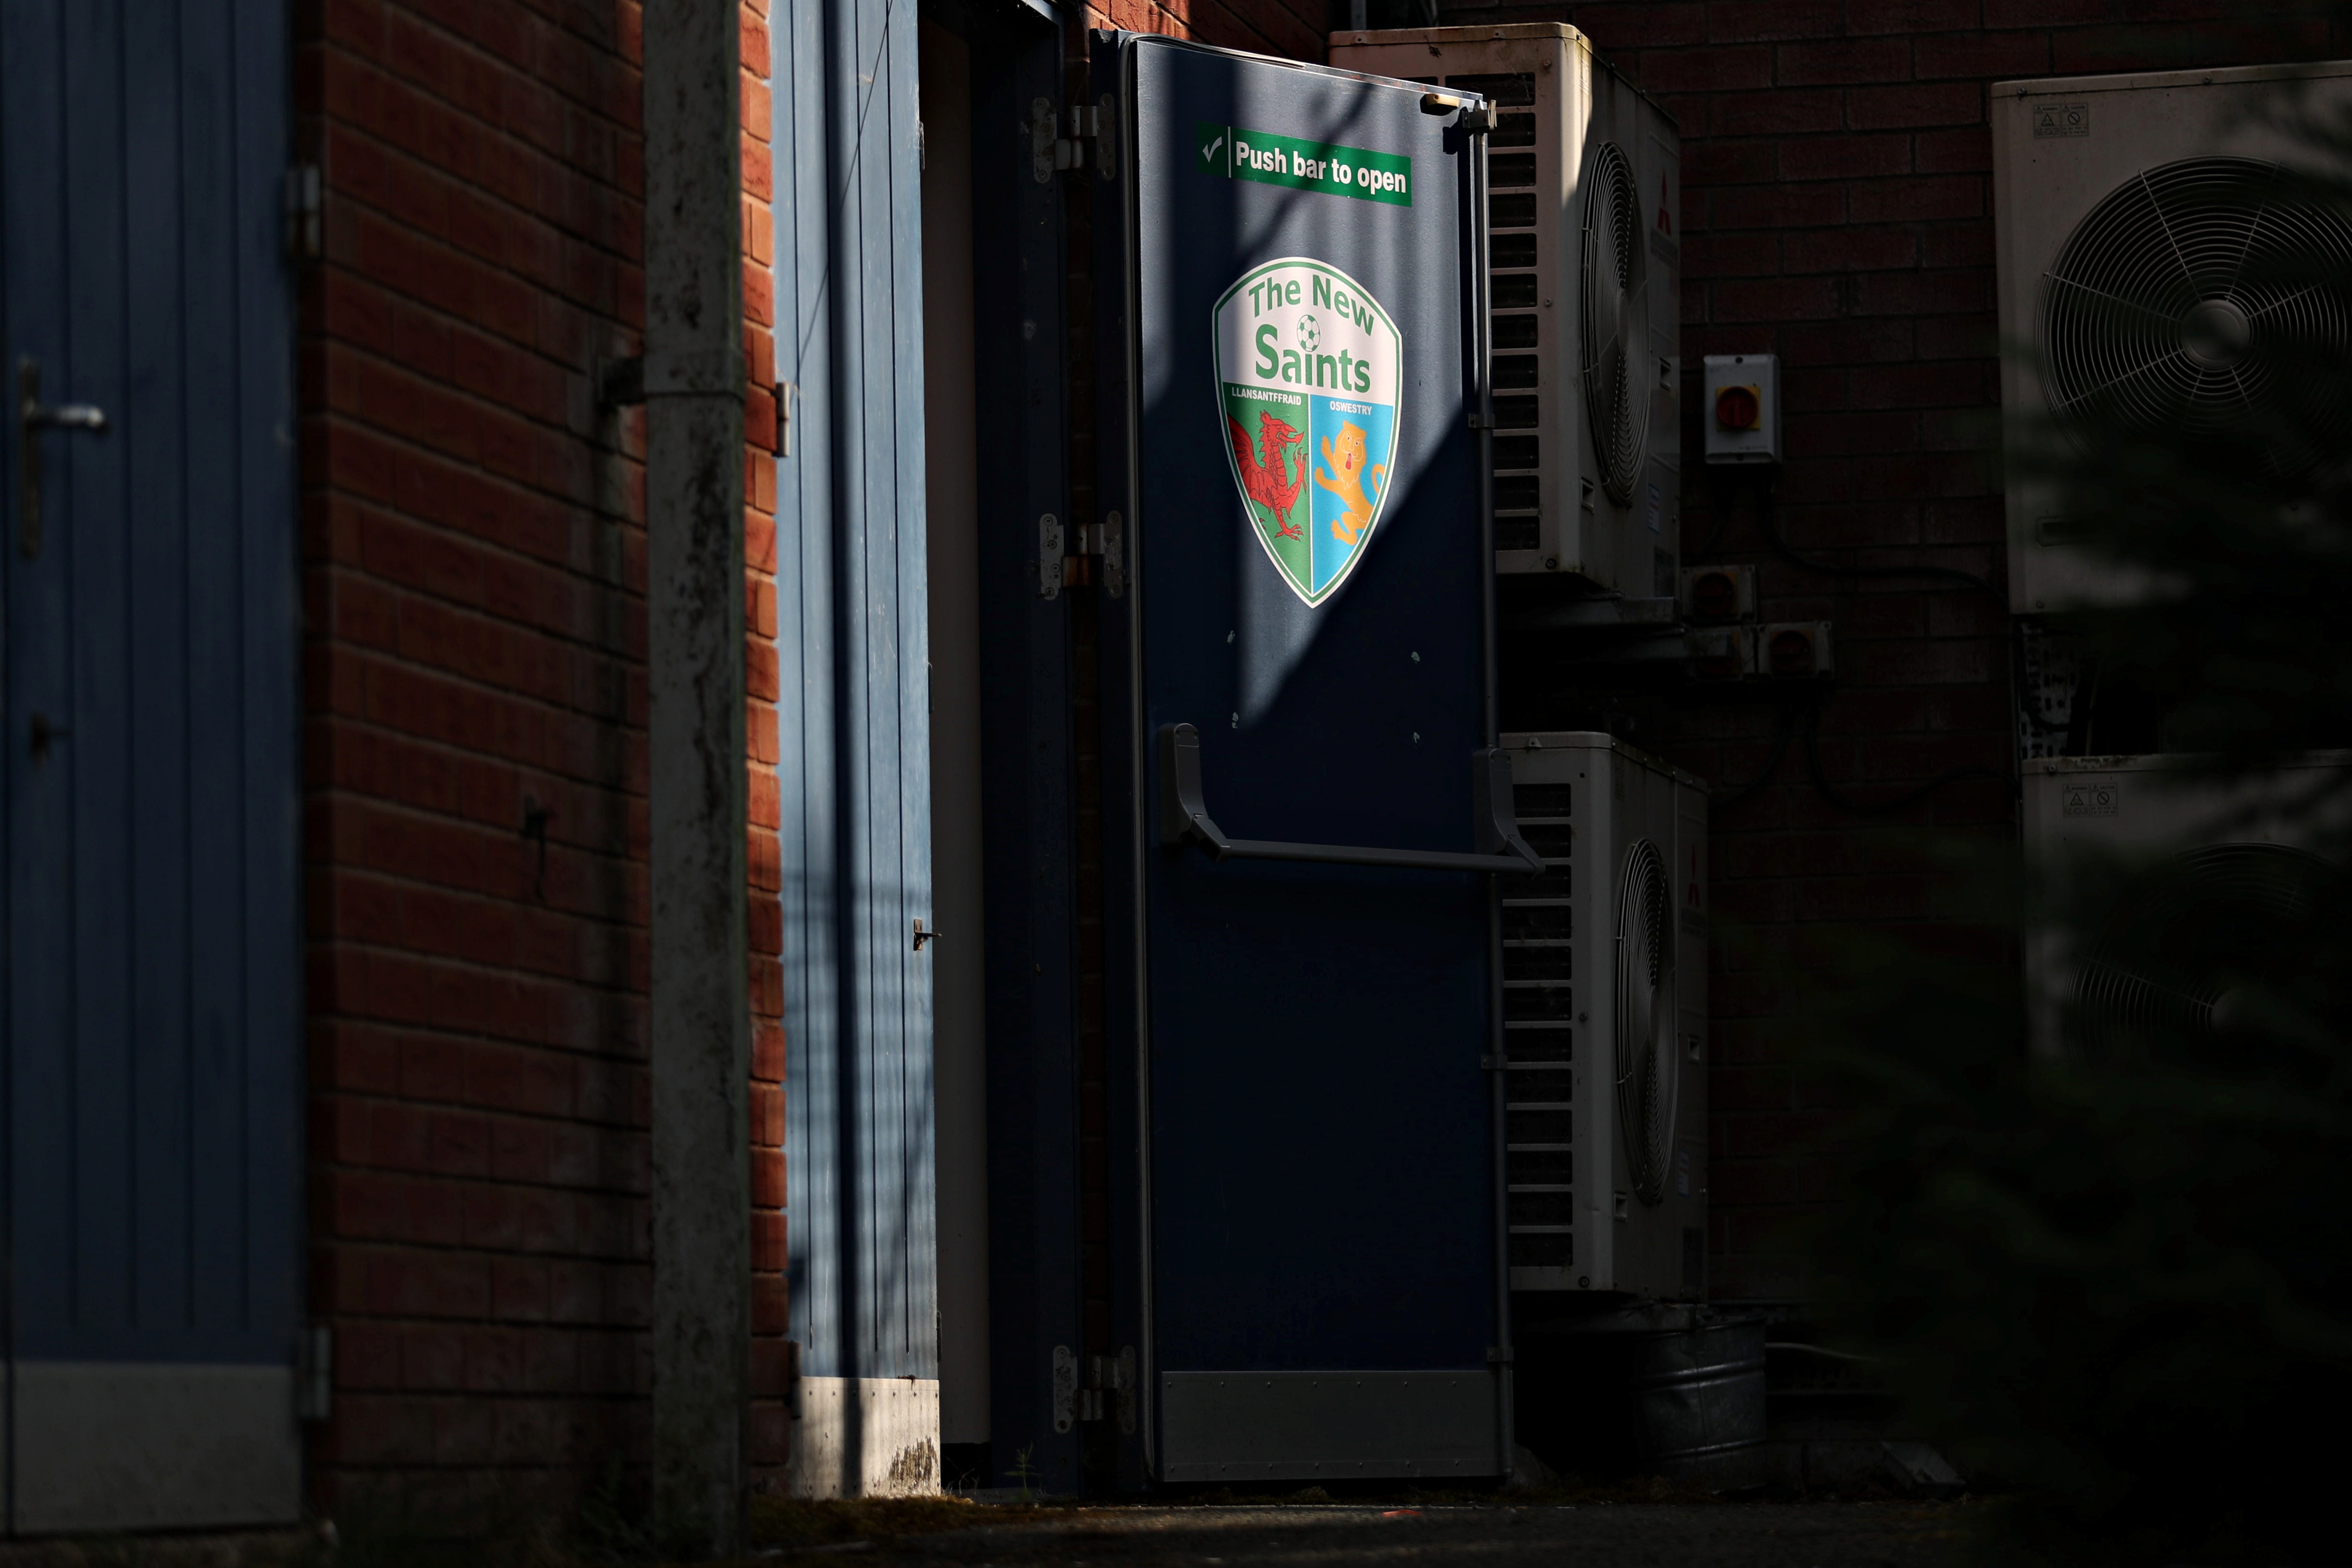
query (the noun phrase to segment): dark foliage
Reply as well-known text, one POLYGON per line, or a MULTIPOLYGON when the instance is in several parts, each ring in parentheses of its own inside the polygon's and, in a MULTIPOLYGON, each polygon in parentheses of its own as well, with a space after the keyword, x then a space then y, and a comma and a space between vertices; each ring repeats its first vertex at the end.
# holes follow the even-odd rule
MULTIPOLYGON (((2108 344, 2177 338, 2182 355, 2126 395, 2079 378, 2065 418, 2011 434, 2010 460, 2048 481, 2069 536, 2133 594, 2053 624, 2085 661, 2084 749, 2193 752, 2236 782, 2197 830, 2139 857, 2075 857, 2026 880, 1979 871, 2027 950, 2050 953, 2062 983, 2021 1010, 2013 974, 1936 965, 1888 948, 1850 954, 1823 1033, 1872 1110, 1855 1129, 1865 1170, 1860 1198, 1828 1239, 1853 1331, 1887 1352, 1914 1409, 1966 1467, 2019 1489, 2011 1551, 2058 1561, 2331 1561, 2347 1555, 2334 1511, 2338 1417, 2352 1392, 2352 893, 2339 869, 2352 842, 2343 770, 2278 783, 2281 761, 2352 741, 2352 118, 2300 116, 2294 168, 2238 170, 2210 199, 2260 210, 2272 229, 2225 261, 2187 256, 2162 319, 2138 306, 2091 301, 2071 326, 2108 344), (2184 853, 2220 840, 2297 845, 2184 853)), ((2063 368, 2042 363, 2044 386, 2065 387, 2063 368)), ((2172 215, 2195 227, 2195 192, 2172 215)))

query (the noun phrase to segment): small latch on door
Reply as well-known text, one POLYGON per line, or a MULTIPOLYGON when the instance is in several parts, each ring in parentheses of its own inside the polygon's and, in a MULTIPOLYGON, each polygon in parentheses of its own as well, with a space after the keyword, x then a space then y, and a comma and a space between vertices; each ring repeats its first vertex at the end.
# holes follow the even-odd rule
POLYGON ((914 917, 912 924, 912 946, 914 951, 920 952, 927 942, 937 940, 942 933, 936 929, 927 930, 921 918, 914 917))

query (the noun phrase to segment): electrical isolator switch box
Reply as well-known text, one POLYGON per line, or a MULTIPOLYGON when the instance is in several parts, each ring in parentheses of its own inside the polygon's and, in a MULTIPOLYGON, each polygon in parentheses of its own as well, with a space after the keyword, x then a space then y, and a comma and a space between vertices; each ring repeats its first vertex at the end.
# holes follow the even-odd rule
POLYGON ((1835 674, 1832 623, 1825 622, 1774 623, 1762 627, 1758 639, 1759 673, 1769 678, 1793 679, 1827 678, 1835 674))
POLYGON ((1757 612, 1757 578, 1754 565, 1727 565, 1685 569, 1681 574, 1680 611, 1685 620, 1693 624, 1715 624, 1755 620, 1757 612))
POLYGON ((1752 625, 1732 625, 1717 627, 1691 629, 1683 634, 1687 674, 1696 682, 1744 681, 1757 674, 1757 628, 1752 625))
POLYGON ((1776 465, 1782 460, 1781 420, 1778 360, 1774 354, 1708 355, 1704 360, 1704 402, 1701 417, 1706 463, 1712 465, 1776 465))

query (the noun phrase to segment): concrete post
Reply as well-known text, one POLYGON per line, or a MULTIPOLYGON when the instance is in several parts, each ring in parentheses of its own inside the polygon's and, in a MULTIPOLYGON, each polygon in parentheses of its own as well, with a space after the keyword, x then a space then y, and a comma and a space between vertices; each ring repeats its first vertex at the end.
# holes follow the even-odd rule
POLYGON ((739 0, 646 0, 643 14, 646 150, 646 354, 650 794, 651 1095, 653 1306, 653 1493, 656 1521, 714 1556, 742 1551, 748 1500, 746 1438, 751 1385, 749 1085, 751 1033, 747 951, 743 506, 744 380, 740 254, 739 0))

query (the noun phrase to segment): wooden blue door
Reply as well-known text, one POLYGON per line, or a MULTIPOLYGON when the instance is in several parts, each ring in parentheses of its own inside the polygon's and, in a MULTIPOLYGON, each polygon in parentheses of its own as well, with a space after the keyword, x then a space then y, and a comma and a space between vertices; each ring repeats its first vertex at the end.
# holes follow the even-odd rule
POLYGON ((6 1523, 13 1533, 258 1522, 296 1517, 301 1494, 294 1369, 299 1326, 299 715, 290 267, 285 257, 283 183, 289 159, 288 22, 282 0, 11 0, 0 9, 0 342, 15 408, 0 444, 7 525, 0 564, 0 1059, 5 1068, 6 1523))
POLYGON ((777 563, 782 892, 787 1051, 788 1261, 793 1336, 802 1348, 801 1410, 793 1461, 795 1489, 818 1494, 891 1490, 931 1481, 939 1462, 930 949, 914 933, 930 929, 929 745, 916 8, 881 0, 788 0, 772 11, 779 176, 776 254, 778 374, 798 385, 792 455, 778 465, 777 563))

